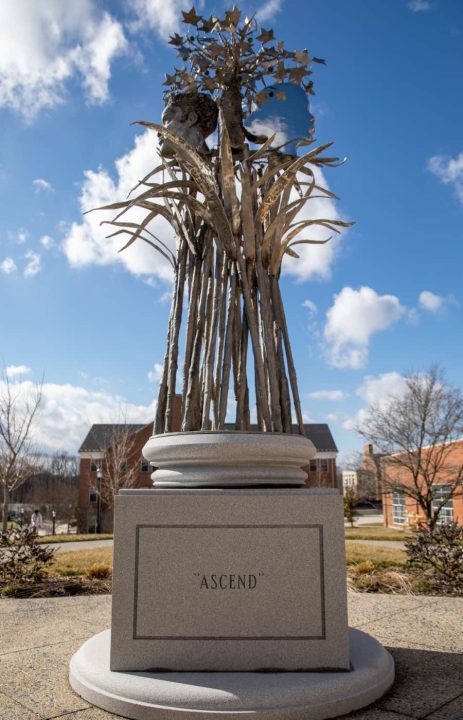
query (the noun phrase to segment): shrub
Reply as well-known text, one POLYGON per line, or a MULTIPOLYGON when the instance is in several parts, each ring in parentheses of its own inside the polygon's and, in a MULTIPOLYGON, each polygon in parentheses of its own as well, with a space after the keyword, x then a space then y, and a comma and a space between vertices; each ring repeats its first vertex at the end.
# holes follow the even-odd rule
POLYGON ((358 505, 359 499, 355 492, 351 489, 347 488, 344 493, 344 516, 345 520, 351 524, 351 527, 354 527, 354 522, 355 518, 358 514, 356 510, 356 506, 358 505))
POLYGON ((109 578, 111 574, 111 568, 108 564, 102 563, 95 563, 89 567, 86 571, 86 576, 90 579, 99 579, 101 580, 109 578))
POLYGON ((352 574, 359 576, 367 574, 370 574, 374 572, 376 568, 375 564, 370 560, 366 560, 355 565, 351 568, 352 574))
POLYGON ((444 590, 451 592, 462 592, 463 588, 463 527, 453 522, 437 526, 432 529, 427 528, 418 530, 412 540, 405 543, 405 549, 410 562, 431 565, 438 585, 444 590))
POLYGON ((7 532, 0 534, 0 582, 7 584, 40 582, 46 574, 47 567, 53 559, 55 550, 47 546, 38 543, 38 538, 34 530, 27 528, 15 528, 7 532))

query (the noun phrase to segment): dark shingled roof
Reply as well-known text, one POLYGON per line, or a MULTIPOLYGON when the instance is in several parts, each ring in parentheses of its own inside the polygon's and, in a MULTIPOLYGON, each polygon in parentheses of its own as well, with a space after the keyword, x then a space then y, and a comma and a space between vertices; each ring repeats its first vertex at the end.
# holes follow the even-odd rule
MULTIPOLYGON (((123 424, 94 424, 87 435, 78 452, 103 452, 110 443, 112 436, 113 438, 114 429, 126 426, 123 424)), ((312 441, 318 452, 337 452, 337 448, 328 425, 323 423, 319 424, 314 424, 304 424, 305 435, 312 441)), ((129 424, 128 426, 130 433, 146 428, 148 424, 129 424)), ((231 424, 226 424, 226 429, 232 430, 235 427, 231 424)), ((251 430, 257 430, 257 425, 251 425, 251 430)), ((293 424, 293 431, 297 433, 297 426, 293 424)))
POLYGON ((314 423, 312 424, 304 424, 305 435, 313 442, 318 452, 339 452, 330 430, 328 424, 322 423, 318 424, 314 423))
POLYGON ((102 452, 109 446, 114 435, 114 431, 119 428, 128 428, 130 434, 138 431, 146 427, 149 424, 122 424, 94 424, 91 428, 78 451, 81 452, 102 452))

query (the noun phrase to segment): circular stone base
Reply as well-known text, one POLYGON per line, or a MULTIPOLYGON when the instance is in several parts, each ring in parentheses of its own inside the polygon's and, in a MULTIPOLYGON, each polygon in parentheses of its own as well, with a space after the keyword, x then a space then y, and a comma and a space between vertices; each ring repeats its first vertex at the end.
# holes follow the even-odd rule
POLYGON ((368 705, 384 694, 392 685, 394 678, 394 665, 392 657, 374 638, 358 630, 349 629, 352 671, 342 672, 240 672, 169 672, 165 673, 111 672, 109 668, 110 644, 110 630, 105 631, 91 638, 79 649, 70 661, 70 682, 73 689, 87 701, 117 715, 138 720, 215 720, 221 717, 228 720, 322 720, 339 716, 368 705))

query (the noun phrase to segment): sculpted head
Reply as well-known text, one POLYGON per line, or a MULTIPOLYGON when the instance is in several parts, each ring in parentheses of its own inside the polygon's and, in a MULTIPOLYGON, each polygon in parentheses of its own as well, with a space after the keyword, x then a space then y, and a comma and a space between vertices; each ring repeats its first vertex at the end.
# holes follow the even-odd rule
MULTIPOLYGON (((164 126, 178 135, 194 148, 201 147, 204 141, 215 129, 217 125, 218 109, 216 104, 210 96, 203 93, 193 92, 179 93, 170 96, 162 115, 162 121, 164 126)), ((162 154, 171 157, 174 153, 167 140, 162 140, 160 148, 162 154)))

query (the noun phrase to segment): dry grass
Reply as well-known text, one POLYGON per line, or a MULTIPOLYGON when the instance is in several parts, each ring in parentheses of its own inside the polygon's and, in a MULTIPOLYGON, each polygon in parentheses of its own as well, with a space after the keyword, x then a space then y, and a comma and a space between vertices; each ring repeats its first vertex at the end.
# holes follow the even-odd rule
POLYGON ((108 565, 112 570, 112 547, 73 551, 71 552, 61 552, 56 554, 53 562, 50 567, 50 573, 63 576, 85 576, 92 566, 99 565, 108 565))
POLYGON ((364 525, 352 528, 347 526, 345 529, 345 535, 346 539, 359 540, 370 540, 393 541, 406 541, 412 537, 411 533, 392 528, 386 528, 381 525, 375 525, 364 525))
POLYGON ((360 563, 371 562, 377 568, 401 567, 405 566, 407 559, 405 551, 395 548, 390 548, 379 546, 366 545, 361 543, 349 543, 346 547, 346 558, 348 566, 360 564, 360 563))

